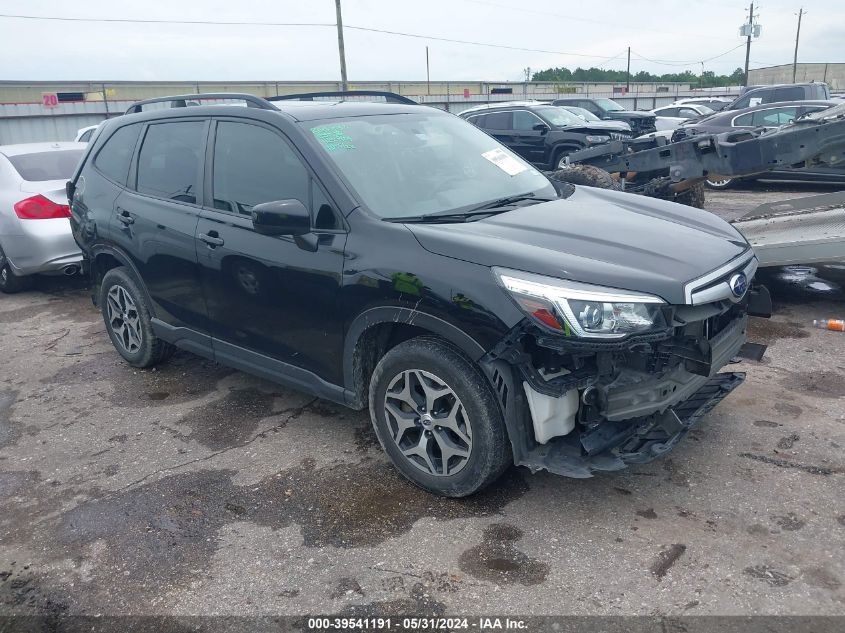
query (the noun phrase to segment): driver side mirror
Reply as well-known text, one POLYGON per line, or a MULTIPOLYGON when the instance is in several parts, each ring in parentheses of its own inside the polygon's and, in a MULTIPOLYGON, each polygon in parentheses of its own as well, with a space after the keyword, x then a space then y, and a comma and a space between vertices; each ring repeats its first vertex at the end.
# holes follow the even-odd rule
POLYGON ((309 212, 302 202, 296 199, 288 199, 263 203, 256 205, 252 208, 252 220, 255 231, 263 235, 274 236, 284 235, 299 236, 311 233, 311 220, 309 212))
POLYGON ((538 123, 533 126, 533 130, 538 132, 545 133, 549 131, 550 130, 549 126, 544 123, 538 123))

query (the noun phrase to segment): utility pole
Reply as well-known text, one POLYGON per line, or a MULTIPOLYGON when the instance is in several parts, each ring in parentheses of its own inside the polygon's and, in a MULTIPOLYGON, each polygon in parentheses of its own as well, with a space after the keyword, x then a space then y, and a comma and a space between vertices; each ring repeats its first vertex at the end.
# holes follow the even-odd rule
POLYGON ((338 35, 338 44, 340 63, 342 90, 347 92, 348 88, 347 71, 346 65, 342 20, 341 5, 341 0, 335 0, 336 8, 336 23, 338 35))
POLYGON ((801 22, 803 14, 803 8, 800 8, 798 16, 798 23, 796 35, 795 50, 794 55, 793 68, 792 81, 794 84, 796 80, 797 68, 797 61, 799 41, 800 34, 801 22))
POLYGON ((430 87, 430 75, 429 52, 429 47, 427 46, 425 47, 426 53, 426 63, 427 85, 427 94, 429 95, 431 94, 430 87))
POLYGON ((746 55, 744 73, 744 83, 747 88, 749 82, 749 70, 750 52, 753 27, 753 13, 754 5, 753 2, 750 4, 747 31, 746 55))
POLYGON ((626 83, 626 95, 629 91, 630 87, 630 66, 631 50, 630 45, 627 49, 627 60, 626 83))

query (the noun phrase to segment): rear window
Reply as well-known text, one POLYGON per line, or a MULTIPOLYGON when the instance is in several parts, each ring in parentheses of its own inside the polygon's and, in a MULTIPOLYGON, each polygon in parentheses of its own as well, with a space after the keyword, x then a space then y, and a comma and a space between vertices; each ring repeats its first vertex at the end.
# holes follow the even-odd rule
POLYGON ((204 149, 206 124, 203 120, 189 122, 173 122, 150 125, 147 131, 139 154, 137 173, 137 191, 157 197, 195 204, 204 149))
POLYGON ((82 149, 51 151, 16 155, 7 157, 15 169, 24 180, 33 181, 68 180, 72 175, 84 152, 82 149))

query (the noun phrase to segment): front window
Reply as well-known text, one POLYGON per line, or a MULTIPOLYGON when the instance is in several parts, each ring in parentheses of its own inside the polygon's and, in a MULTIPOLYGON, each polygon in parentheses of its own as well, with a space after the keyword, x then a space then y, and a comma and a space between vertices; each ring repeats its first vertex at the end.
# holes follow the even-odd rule
POLYGON ((553 125, 561 127, 583 126, 585 120, 560 107, 549 106, 535 109, 537 112, 553 125))
POLYGON ((610 99, 604 98, 599 98, 594 100, 598 105, 600 107, 606 111, 624 111, 624 109, 621 105, 614 101, 610 99))
POLYGON ((530 194, 551 199, 557 196, 550 182, 534 168, 476 127, 458 118, 421 107, 421 113, 371 116, 321 121, 309 128, 317 143, 370 210, 381 217, 394 218, 460 210, 503 198, 530 194))

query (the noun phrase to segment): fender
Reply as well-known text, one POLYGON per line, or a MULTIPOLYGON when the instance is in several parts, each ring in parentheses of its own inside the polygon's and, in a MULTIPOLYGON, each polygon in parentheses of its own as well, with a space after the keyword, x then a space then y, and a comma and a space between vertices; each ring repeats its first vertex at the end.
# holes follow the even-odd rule
POLYGON ((384 323, 397 323, 418 326, 442 337, 455 345, 474 361, 478 361, 487 351, 474 339, 453 323, 417 309, 395 306, 372 307, 358 315, 349 326, 345 337, 343 363, 344 386, 350 391, 355 392, 354 352, 360 338, 369 327, 384 323))
MULTIPOLYGON (((91 275, 92 283, 95 288, 99 287, 101 280, 95 278, 96 273, 94 263, 98 255, 105 254, 110 255, 116 259, 124 266, 128 268, 131 272, 145 296, 150 310, 150 317, 155 318, 155 305, 148 291, 136 266, 129 255, 124 251, 118 247, 108 244, 97 244, 90 248, 91 275)), ((96 290, 92 294, 92 299, 95 305, 98 305, 98 298, 96 290)))

